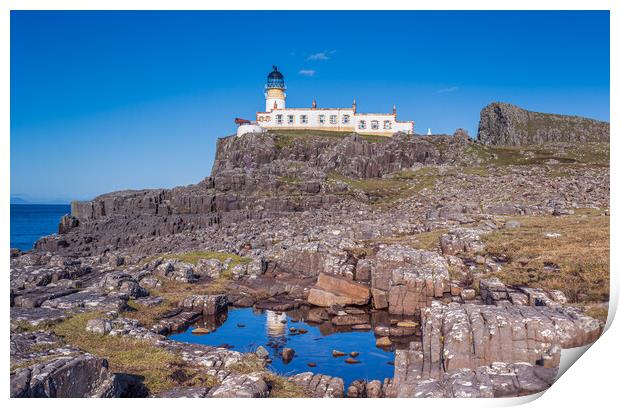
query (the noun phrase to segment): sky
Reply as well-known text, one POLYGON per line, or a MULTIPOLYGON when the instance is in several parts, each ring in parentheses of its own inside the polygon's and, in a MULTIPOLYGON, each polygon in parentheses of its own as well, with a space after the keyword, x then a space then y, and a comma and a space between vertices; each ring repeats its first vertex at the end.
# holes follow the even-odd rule
POLYGON ((12 11, 11 16, 11 196, 35 202, 65 202, 88 199, 113 190, 167 187, 196 183, 210 175, 217 139, 235 133, 234 117, 255 119, 255 112, 264 109, 263 87, 272 65, 277 65, 286 78, 288 107, 309 107, 314 97, 322 107, 349 107, 355 98, 359 112, 389 112, 396 103, 399 120, 415 120, 416 133, 451 133, 461 127, 476 135, 480 109, 492 101, 503 101, 536 111, 578 115, 609 121, 610 45, 609 12, 266 12, 116 12, 12 11))

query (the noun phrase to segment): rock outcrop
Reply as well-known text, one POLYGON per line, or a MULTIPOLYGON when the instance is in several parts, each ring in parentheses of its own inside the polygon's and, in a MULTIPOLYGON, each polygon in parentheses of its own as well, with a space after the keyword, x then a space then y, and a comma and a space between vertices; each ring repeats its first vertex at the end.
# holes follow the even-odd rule
POLYGON ((412 315, 424 307, 429 306, 434 298, 442 298, 445 293, 449 293, 450 289, 448 265, 445 259, 435 252, 414 249, 396 245, 392 245, 381 250, 377 253, 372 270, 372 276, 371 285, 373 289, 373 300, 375 308, 388 308, 389 312, 398 315, 412 315))
POLYGON ((314 305, 319 306, 327 307, 335 305, 364 305, 368 303, 370 298, 370 290, 368 286, 360 283, 355 282, 342 278, 321 273, 318 277, 316 286, 310 290, 308 297, 308 302, 314 305))
POLYGON ((486 145, 509 146, 520 146, 532 144, 541 144, 551 142, 610 142, 610 127, 609 123, 577 116, 573 116, 543 113, 528 111, 513 105, 497 102, 488 105, 481 110, 478 133, 478 140, 486 145))
POLYGON ((494 397, 503 396, 516 396, 546 389, 554 380, 559 366, 561 349, 581 346, 593 342, 601 334, 602 326, 597 320, 568 308, 531 307, 527 306, 493 306, 453 303, 446 306, 438 304, 422 310, 422 343, 412 343, 409 350, 397 350, 394 383, 395 397, 409 397, 448 396, 466 395, 494 397), (470 385, 459 391, 446 386, 456 380, 462 379, 470 385))

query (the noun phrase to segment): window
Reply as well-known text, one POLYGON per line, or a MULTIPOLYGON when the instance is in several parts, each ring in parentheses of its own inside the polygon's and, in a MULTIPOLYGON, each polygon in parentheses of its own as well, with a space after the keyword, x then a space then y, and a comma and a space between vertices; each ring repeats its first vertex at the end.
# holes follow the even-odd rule
POLYGON ((320 124, 324 124, 325 122, 325 115, 319 115, 319 122, 320 124))
POLYGON ((344 124, 348 124, 350 121, 350 115, 346 114, 344 115, 343 115, 342 119, 342 123, 344 124))
POLYGON ((372 121, 371 122, 371 129, 375 130, 379 129, 379 121, 375 120, 374 120, 372 121))
POLYGON ((360 120, 359 123, 359 129, 366 129, 366 121, 364 120, 360 120))
POLYGON ((264 119, 265 121, 269 122, 271 120, 270 116, 265 116, 264 119))
POLYGON ((264 118, 262 117, 264 116, 259 116, 258 119, 259 122, 262 122, 264 118))
POLYGON ((389 120, 385 120, 387 121, 384 121, 384 129, 391 129, 391 122, 389 120))
POLYGON ((308 123, 308 119, 307 115, 301 115, 301 122, 302 124, 306 124, 308 123))
POLYGON ((330 124, 337 124, 337 115, 330 115, 330 124))
POLYGON ((292 125, 293 123, 294 125, 294 115, 288 115, 288 124, 292 125))
POLYGON ((283 116, 282 114, 278 114, 277 116, 276 114, 276 120, 277 124, 282 124, 283 122, 283 116))

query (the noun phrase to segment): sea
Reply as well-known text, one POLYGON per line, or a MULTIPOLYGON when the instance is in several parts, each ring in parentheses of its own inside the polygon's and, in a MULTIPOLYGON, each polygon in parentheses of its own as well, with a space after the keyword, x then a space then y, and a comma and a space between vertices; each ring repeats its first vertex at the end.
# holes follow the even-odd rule
POLYGON ((70 205, 66 204, 10 204, 10 246, 25 251, 32 249, 36 241, 41 237, 58 232, 58 225, 62 216, 70 213, 70 205))

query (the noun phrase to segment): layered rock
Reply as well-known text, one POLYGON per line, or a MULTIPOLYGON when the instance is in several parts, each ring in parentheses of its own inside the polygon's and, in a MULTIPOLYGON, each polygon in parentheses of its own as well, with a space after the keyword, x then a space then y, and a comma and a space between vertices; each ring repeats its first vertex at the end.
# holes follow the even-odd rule
POLYGON ((434 298, 441 298, 445 293, 450 293, 450 287, 448 267, 446 260, 435 252, 420 250, 394 245, 380 250, 375 257, 372 272, 371 285, 373 289, 373 300, 375 308, 383 308, 387 307, 390 313, 402 315, 412 315, 424 307, 429 306, 434 298))
POLYGON ((370 298, 370 290, 368 286, 342 278, 321 273, 318 277, 316 286, 310 290, 308 297, 308 302, 313 305, 327 307, 335 305, 364 305, 368 303, 370 298))
POLYGON ((492 103, 481 110, 478 134, 478 140, 487 145, 512 146, 519 146, 531 144, 541 144, 551 142, 610 142, 610 123, 581 117, 534 112, 525 110, 516 106, 504 103, 492 103))
MULTIPOLYGON (((422 310, 422 343, 412 343, 409 350, 396 351, 396 367, 394 381, 395 397, 431 396, 435 392, 440 392, 444 386, 460 378, 467 378, 470 385, 461 391, 476 396, 515 396, 533 391, 520 385, 521 375, 532 383, 531 388, 541 391, 552 383, 559 366, 561 349, 582 346, 595 341, 602 332, 602 325, 598 321, 572 309, 522 306, 493 306, 452 303, 448 305, 438 304, 422 310), (491 379, 495 375, 505 374, 512 377, 504 377, 501 387, 491 379), (489 385, 489 380, 494 387, 486 388, 481 385, 489 385)), ((455 396, 461 392, 452 392, 449 387, 447 392, 436 396, 455 396)))
POLYGON ((63 398, 88 397, 96 395, 98 388, 109 378, 108 362, 104 359, 95 357, 91 355, 78 353, 77 355, 62 356, 28 367, 15 370, 11 375, 11 397, 58 397, 63 398))

